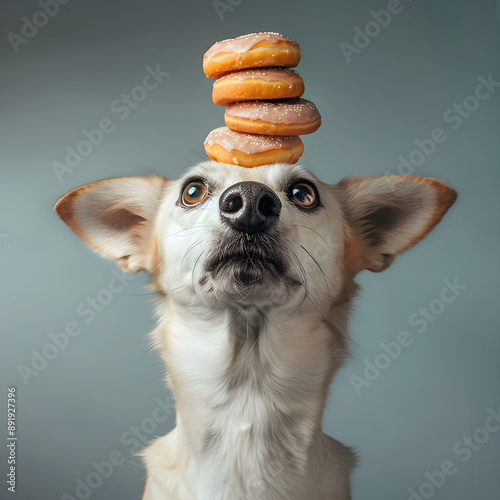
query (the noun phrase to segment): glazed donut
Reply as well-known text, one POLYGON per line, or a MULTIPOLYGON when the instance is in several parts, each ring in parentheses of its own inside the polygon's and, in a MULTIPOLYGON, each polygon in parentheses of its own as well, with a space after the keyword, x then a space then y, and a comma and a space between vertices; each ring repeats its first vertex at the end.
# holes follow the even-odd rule
POLYGON ((203 58, 203 70, 207 77, 215 78, 232 71, 249 68, 268 67, 278 66, 283 67, 294 67, 300 62, 300 49, 298 44, 276 33, 267 32, 250 34, 231 39, 227 39, 216 43, 208 49, 203 58))
POLYGON ((304 93, 304 84, 302 79, 296 71, 289 69, 281 69, 273 68, 271 69, 264 69, 244 70, 231 73, 220 78, 215 81, 213 88, 212 98, 214 103, 223 106, 231 102, 264 99, 278 99, 298 97, 304 93))
POLYGON ((237 102, 229 104, 226 109, 224 118, 226 124, 231 130, 248 133, 284 136, 291 136, 307 134, 315 132, 321 124, 321 117, 316 107, 311 101, 303 99, 290 99, 292 100, 270 102, 264 101, 257 101, 237 102))
POLYGON ((280 162, 292 164, 297 162, 303 152, 303 144, 299 136, 289 136, 283 137, 249 134, 232 131, 226 127, 221 127, 212 131, 207 137, 204 144, 206 152, 210 159, 222 163, 237 165, 245 167, 253 167, 280 162))

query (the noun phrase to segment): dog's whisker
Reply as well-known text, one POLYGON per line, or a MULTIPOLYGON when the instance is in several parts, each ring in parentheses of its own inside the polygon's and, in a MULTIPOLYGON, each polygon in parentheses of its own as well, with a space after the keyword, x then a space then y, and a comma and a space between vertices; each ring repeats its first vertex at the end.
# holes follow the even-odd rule
MULTIPOLYGON (((202 255, 203 255, 203 250, 198 256, 196 259, 194 264, 193 267, 191 278, 191 283, 193 291, 194 294, 195 292, 195 288, 194 279, 196 267, 202 255)), ((206 302, 202 294, 202 297, 206 305, 206 302)))
POLYGON ((330 251, 334 251, 333 250, 329 245, 326 240, 319 232, 312 228, 306 225, 299 224, 295 224, 295 226, 300 227, 302 227, 311 231, 318 235, 323 241, 327 247, 330 251))
POLYGON ((320 309, 315 303, 309 295, 305 298, 307 298, 320 315, 324 321, 326 325, 332 327, 331 323, 323 314, 320 309))
POLYGON ((186 237, 194 235, 206 230, 206 228, 198 228, 200 229, 194 228, 189 228, 188 230, 184 230, 175 235, 175 237, 186 237), (180 233, 184 233, 185 234, 180 234, 180 233))
POLYGON ((207 156, 202 154, 197 151, 192 151, 194 150, 190 151, 197 156, 199 157, 202 162, 206 162, 207 160, 207 156))
MULTIPOLYGON (((250 348, 245 355, 245 357, 249 355, 255 346, 258 342, 259 339, 258 334, 255 340, 250 348)), ((248 331, 247 333, 247 341, 248 339, 248 331)))
POLYGON ((304 294, 302 298, 300 303, 298 305, 293 311, 285 320, 286 321, 287 321, 300 309, 306 298, 308 294, 309 289, 307 277, 306 273, 301 261, 295 252, 293 252, 293 256, 294 256, 298 264, 299 268, 299 270, 303 279, 304 285, 304 294))
MULTIPOLYGON (((235 274, 235 270, 234 268, 232 269, 233 275, 233 280, 239 284, 242 285, 244 284, 236 278, 235 274)), ((237 294, 244 300, 245 300, 245 297, 244 297, 239 289, 236 289, 237 294)), ((226 291, 230 293, 228 289, 226 283, 224 286, 226 290, 226 291)))
POLYGON ((243 308, 240 308, 238 312, 223 331, 227 331, 231 326, 237 319, 239 317, 243 310, 243 308))
POLYGON ((206 229, 210 226, 206 225, 191 225, 189 228, 183 229, 173 233, 167 235, 167 238, 175 236, 181 233, 185 233, 189 231, 192 231, 192 233, 198 232, 201 230, 206 229))
POLYGON ((140 293, 123 293, 122 291, 121 295, 128 296, 161 296, 167 293, 171 292, 184 288, 184 285, 182 285, 177 287, 166 290, 160 290, 152 292, 140 293))
POLYGON ((189 253, 192 250, 197 246, 205 240, 199 239, 201 240, 198 240, 189 247, 185 253, 181 261, 180 267, 182 270, 183 263, 186 257, 189 253))
POLYGON ((317 266, 322 274, 324 280, 327 288, 327 292, 329 296, 329 284, 326 273, 324 271, 312 254, 302 245, 299 246, 311 257, 311 258, 317 266))
POLYGON ((163 291, 160 293, 169 293, 180 289, 185 288, 185 287, 186 286, 182 285, 180 286, 163 291))
POLYGON ((287 332, 288 331, 284 329, 279 327, 271 321, 269 319, 260 308, 256 305, 254 305, 254 306, 258 312, 262 315, 263 318, 275 328, 283 332, 287 332))

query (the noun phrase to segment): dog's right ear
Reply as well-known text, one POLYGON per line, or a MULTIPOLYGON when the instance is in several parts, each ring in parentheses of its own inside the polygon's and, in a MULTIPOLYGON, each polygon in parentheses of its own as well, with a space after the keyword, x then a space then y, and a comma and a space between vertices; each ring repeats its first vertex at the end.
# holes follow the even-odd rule
POLYGON ((338 184, 343 193, 345 213, 358 241, 359 267, 376 272, 383 271, 391 264, 395 256, 408 249, 422 239, 441 219, 456 199, 456 193, 452 188, 441 182, 434 179, 405 175, 390 175, 376 177, 345 179, 338 184))
POLYGON ((76 188, 59 199, 54 208, 58 216, 88 245, 104 257, 115 259, 122 268, 130 272, 136 272, 144 269, 150 271, 156 250, 156 243, 154 233, 154 223, 168 180, 160 176, 150 176, 148 177, 133 177, 111 178, 76 188))

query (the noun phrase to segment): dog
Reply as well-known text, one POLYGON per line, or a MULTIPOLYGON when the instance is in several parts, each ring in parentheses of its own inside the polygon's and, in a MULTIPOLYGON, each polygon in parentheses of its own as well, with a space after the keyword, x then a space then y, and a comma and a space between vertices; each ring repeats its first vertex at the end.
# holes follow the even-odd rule
POLYGON ((456 199, 456 191, 439 181, 415 176, 397 175, 345 179, 334 185, 325 184, 299 165, 273 164, 251 169, 204 161, 173 182, 160 176, 111 178, 76 188, 61 198, 54 207, 58 216, 95 251, 130 272, 147 271, 157 295, 157 326, 151 337, 167 369, 167 382, 176 403, 176 426, 170 433, 153 441, 142 453, 147 475, 143 500, 350 500, 350 475, 356 459, 352 450, 320 431, 330 381, 350 352, 346 323, 357 288, 354 278, 360 270, 384 271, 396 256, 422 239, 440 220, 456 199))

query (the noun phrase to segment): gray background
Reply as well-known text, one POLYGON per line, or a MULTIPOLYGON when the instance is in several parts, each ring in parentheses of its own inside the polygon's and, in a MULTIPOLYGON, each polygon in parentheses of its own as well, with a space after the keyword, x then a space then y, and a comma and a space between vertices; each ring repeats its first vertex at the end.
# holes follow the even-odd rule
MULTIPOLYGON (((107 177, 155 172, 176 178, 186 166, 198 162, 207 132, 223 123, 223 109, 211 104, 211 82, 201 72, 202 53, 216 40, 256 31, 275 30, 301 43, 302 60, 298 68, 306 83, 305 97, 314 100, 323 116, 323 127, 304 139, 306 153, 301 161, 325 182, 336 182, 345 176, 397 173, 399 155, 406 156, 438 126, 449 136, 413 173, 445 180, 460 193, 456 204, 435 231, 382 274, 361 273, 357 281, 363 286, 351 322, 354 355, 334 381, 324 420, 324 430, 357 450, 361 460, 352 480, 354 500, 404 500, 426 480, 424 473, 437 470, 445 460, 453 460, 458 471, 430 496, 442 500, 489 500, 500 497, 500 432, 492 433, 466 463, 453 450, 454 444, 483 425, 489 411, 500 407, 498 311, 500 88, 454 130, 443 119, 443 112, 473 93, 480 75, 500 81, 498 14, 494 1, 401 0, 402 10, 349 64, 340 49, 341 42, 353 43, 355 26, 362 28, 372 19, 370 11, 387 8, 387 1, 235 1, 220 19, 212 1, 70 1, 15 54, 6 34, 20 34, 24 16, 31 20, 40 7, 35 1, 2 0, 0 13, 1 55, 1 188, 0 261, 2 276, 1 433, 4 444, 6 388, 13 385, 18 389, 18 499, 52 500, 75 494, 77 478, 84 479, 115 450, 128 458, 90 494, 92 499, 138 499, 142 492, 144 472, 121 437, 134 426, 147 425, 149 438, 166 433, 175 424, 173 415, 153 430, 150 425, 157 398, 166 399, 161 362, 148 349, 146 333, 152 329, 152 298, 143 287, 148 279, 140 274, 87 324, 77 308, 106 287, 115 264, 98 258, 60 222, 51 209, 57 198, 73 187, 107 177), (74 171, 57 180, 51 164, 64 161, 66 146, 74 147, 83 138, 81 130, 94 128, 106 116, 117 126, 74 171), (350 376, 362 376, 366 358, 372 361, 381 351, 380 343, 394 341, 400 331, 407 331, 415 341, 358 396, 350 376), (32 349, 41 350, 68 321, 77 321, 82 331, 38 374, 24 383, 18 372, 19 365, 31 365, 32 349), (112 102, 141 82, 147 67, 158 65, 170 75, 123 121, 109 108, 112 102), (408 322, 411 315, 440 297, 446 279, 468 286, 421 334, 408 322)), ((2 443, 0 459, 2 478, 6 471, 6 449, 2 443)), ((2 479, 0 498, 11 498, 2 479)))

